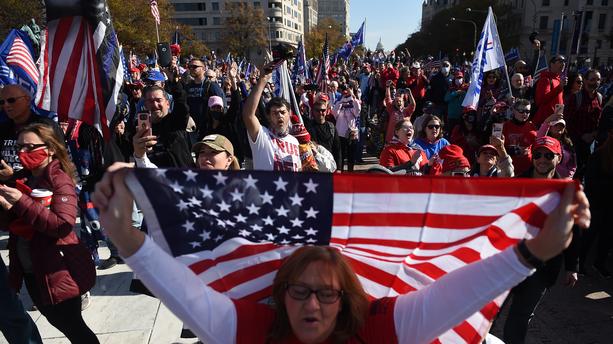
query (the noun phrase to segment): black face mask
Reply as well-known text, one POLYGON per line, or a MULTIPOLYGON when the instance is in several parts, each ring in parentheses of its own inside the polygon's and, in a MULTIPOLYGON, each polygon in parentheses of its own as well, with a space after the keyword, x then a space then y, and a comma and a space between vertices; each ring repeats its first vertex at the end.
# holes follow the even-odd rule
POLYGON ((209 113, 214 120, 218 120, 218 121, 223 117, 224 113, 223 111, 216 111, 210 110, 209 113))

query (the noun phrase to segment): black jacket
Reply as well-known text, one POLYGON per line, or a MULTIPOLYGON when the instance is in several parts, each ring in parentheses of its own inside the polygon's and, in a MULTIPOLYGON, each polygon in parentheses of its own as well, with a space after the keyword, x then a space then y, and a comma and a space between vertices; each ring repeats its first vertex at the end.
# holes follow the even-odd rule
MULTIPOLYGON (((545 262, 545 266, 542 268, 537 270, 533 275, 527 278, 537 278, 542 280, 548 288, 554 285, 562 267, 564 265, 566 271, 578 272, 579 254, 579 242, 580 230, 576 225, 573 229, 573 238, 569 247, 560 254, 545 262)), ((527 171, 517 177, 521 178, 532 178, 533 170, 533 166, 527 171)), ((561 179, 561 178, 556 171, 553 179, 561 179)))
POLYGON ((147 153, 150 160, 159 167, 195 167, 191 152, 191 148, 188 143, 187 133, 186 129, 189 118, 189 114, 186 99, 186 95, 181 84, 177 83, 170 86, 174 101, 174 106, 173 111, 163 118, 160 122, 152 124, 152 134, 158 137, 157 143, 153 148, 153 150, 147 153))
POLYGON ((333 156, 337 166, 341 166, 341 153, 340 140, 334 124, 327 121, 322 124, 317 123, 311 120, 305 119, 305 127, 311 136, 311 140, 327 149, 333 156))

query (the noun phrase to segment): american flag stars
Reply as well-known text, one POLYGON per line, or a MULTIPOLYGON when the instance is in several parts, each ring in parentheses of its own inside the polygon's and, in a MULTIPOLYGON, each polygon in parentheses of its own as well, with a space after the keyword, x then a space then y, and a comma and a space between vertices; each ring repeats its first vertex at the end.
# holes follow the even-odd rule
MULTIPOLYGON (((168 169, 164 170, 153 170, 148 172, 162 183, 176 199, 176 209, 166 214, 166 209, 157 217, 178 216, 183 219, 181 231, 176 235, 181 238, 183 254, 211 249, 236 236, 256 243, 271 242, 278 244, 315 244, 320 242, 318 229, 331 224, 322 224, 321 216, 322 212, 330 214, 332 204, 326 204, 326 209, 322 208, 322 198, 318 194, 321 183, 317 176, 312 174, 296 175, 276 175, 272 178, 263 172, 256 171, 231 173, 218 171, 180 170, 168 169)), ((154 200, 156 187, 151 186, 151 193, 154 200)))

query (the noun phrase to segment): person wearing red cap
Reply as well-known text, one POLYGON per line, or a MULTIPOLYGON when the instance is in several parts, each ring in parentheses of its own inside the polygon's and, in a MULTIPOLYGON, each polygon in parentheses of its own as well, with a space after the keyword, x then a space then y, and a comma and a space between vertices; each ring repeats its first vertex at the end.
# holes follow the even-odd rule
MULTIPOLYGON (((512 295, 507 318, 504 325, 503 338, 504 343, 524 343, 529 324, 540 301, 545 294, 555 283, 563 264, 566 271, 564 283, 572 288, 578 280, 578 255, 577 234, 569 247, 561 253, 537 266, 536 272, 511 290, 509 296, 512 295)), ((531 148, 533 167, 518 177, 525 178, 550 179, 560 179, 555 167, 561 162, 562 149, 558 140, 550 136, 538 137, 531 148)), ((508 301, 504 306, 508 306, 508 301)))
POLYGON ((538 81, 534 87, 535 91, 535 104, 538 108, 533 119, 535 125, 540 126, 549 115, 555 112, 555 104, 564 104, 563 97, 563 91, 567 80, 562 80, 561 75, 565 68, 566 64, 565 58, 561 55, 558 55, 551 58, 549 62, 549 67, 548 71, 541 72, 538 81))
POLYGON ((492 136, 490 139, 490 144, 482 145, 478 150, 476 163, 471 172, 471 176, 498 177, 514 177, 514 169, 511 158, 506 152, 504 148, 504 141, 496 137, 492 136))

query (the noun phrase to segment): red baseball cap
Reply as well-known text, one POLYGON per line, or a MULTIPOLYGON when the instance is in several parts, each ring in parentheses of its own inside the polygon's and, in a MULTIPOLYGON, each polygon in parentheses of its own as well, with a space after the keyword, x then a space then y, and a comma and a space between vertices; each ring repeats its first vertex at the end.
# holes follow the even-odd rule
POLYGON ((531 151, 534 151, 539 148, 544 148, 555 154, 562 155, 561 147, 560 142, 556 139, 552 137, 546 136, 542 136, 544 137, 538 137, 535 142, 532 146, 531 151))
POLYGON ((479 155, 484 151, 488 150, 493 151, 495 155, 499 155, 498 154, 497 148, 492 145, 488 144, 484 145, 482 145, 478 150, 478 154, 476 155, 479 155))

